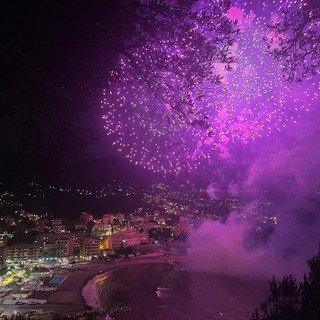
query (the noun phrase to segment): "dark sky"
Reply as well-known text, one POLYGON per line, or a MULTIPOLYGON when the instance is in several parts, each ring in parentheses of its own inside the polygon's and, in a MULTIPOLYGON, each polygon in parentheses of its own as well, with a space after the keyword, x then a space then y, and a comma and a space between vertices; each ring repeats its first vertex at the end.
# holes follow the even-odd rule
MULTIPOLYGON (((40 173, 50 174, 57 171, 55 165, 61 161, 70 161, 82 157, 82 151, 88 151, 89 156, 96 159, 108 155, 119 156, 111 147, 103 128, 99 103, 106 76, 111 70, 117 56, 111 45, 115 40, 120 41, 130 35, 130 25, 119 5, 126 1, 33 1, 8 1, 2 4, 0 24, 1 39, 0 48, 0 134, 1 140, 0 151, 11 166, 4 167, 3 172, 8 171, 14 172, 18 166, 20 174, 25 169, 20 163, 30 168, 31 175, 35 167, 40 167, 40 173)), ((207 174, 198 176, 198 181, 203 179, 209 184, 213 179, 226 188, 230 181, 242 183, 256 160, 272 150, 281 150, 289 147, 294 149, 302 144, 310 146, 318 142, 317 130, 310 132, 319 116, 314 110, 312 115, 303 117, 300 125, 302 129, 297 132, 290 128, 281 133, 248 145, 232 146, 234 157, 229 161, 217 158, 210 163, 207 174), (309 135, 308 140, 304 137, 309 135)), ((117 158, 106 165, 105 173, 112 172, 117 158)), ((136 167, 127 165, 123 159, 123 166, 134 173, 136 167)), ((186 180, 192 180, 194 175, 182 177, 186 180)))
MULTIPOLYGON (((35 171, 41 175, 45 172, 49 175, 57 171, 57 163, 89 157, 95 159, 107 156, 116 156, 110 147, 110 143, 105 138, 101 116, 99 102, 106 74, 110 70, 116 56, 110 49, 109 40, 116 35, 120 38, 124 27, 119 21, 118 1, 35 1, 9 1, 2 3, 0 23, 1 40, 0 49, 0 129, 2 162, 6 164, 1 172, 6 174, 17 171, 30 172, 27 176, 33 175, 35 171), (118 21, 115 28, 114 21, 118 21)), ((112 171, 117 160, 106 160, 106 171, 112 171)), ((121 162, 124 171, 128 170, 125 160, 121 162)))
MULTIPOLYGON (((69 146, 75 142, 68 141, 68 135, 73 133, 71 128, 75 123, 95 129, 100 118, 98 101, 106 71, 112 63, 113 57, 108 48, 108 39, 113 21, 115 11, 112 7, 112 2, 106 1, 96 1, 92 2, 84 1, 8 1, 2 4, 1 15, 1 36, 3 40, 0 49, 2 81, 2 123, 7 126, 5 133, 1 135, 5 140, 1 145, 2 150, 28 153, 37 152, 37 147, 44 149, 44 142, 36 139, 30 144, 34 133, 42 135, 46 143, 51 142, 50 147, 60 149, 55 152, 63 152, 63 145, 69 146), (53 131, 60 130, 60 135, 53 131)), ((52 149, 45 152, 50 153, 52 149)))
POLYGON ((121 37, 123 27, 117 15, 121 15, 117 7, 118 1, 7 1, 1 4, 0 15, 0 32, 2 40, 0 46, 0 155, 1 159, 0 182, 0 191, 9 191, 17 193, 16 199, 26 204, 27 210, 47 210, 61 214, 77 214, 82 210, 103 210, 108 209, 128 210, 136 200, 132 199, 125 204, 121 198, 95 199, 75 199, 68 197, 61 197, 31 200, 27 195, 31 190, 30 183, 37 182, 40 189, 47 190, 49 185, 77 188, 91 188, 96 189, 122 181, 129 185, 146 186, 152 177, 148 173, 130 164, 113 151, 103 129, 99 102, 106 76, 115 61, 116 56, 110 48, 109 42, 112 37, 121 37), (118 22, 114 28, 114 20, 118 22))
MULTIPOLYGON (((141 176, 157 181, 164 178, 162 175, 156 176, 131 164, 114 150, 105 133, 99 104, 106 77, 111 70, 117 56, 112 44, 126 38, 130 32, 130 26, 120 6, 127 1, 41 1, 33 0, 28 2, 22 1, 8 1, 2 5, 0 24, 1 40, 0 49, 0 71, 2 80, 0 84, 0 132, 1 140, 0 151, 4 165, 2 172, 4 181, 11 177, 11 185, 17 183, 23 176, 28 181, 34 176, 45 181, 62 176, 60 180, 64 180, 64 171, 71 168, 64 163, 88 158, 92 159, 74 165, 75 169, 87 172, 85 182, 94 176, 90 183, 102 184, 97 177, 101 171, 101 161, 107 157, 112 157, 105 160, 105 169, 101 176, 102 180, 118 178, 132 182, 140 180, 141 176)), ((183 181, 190 180, 193 176, 183 177, 183 181)), ((70 178, 72 184, 79 182, 70 178)))

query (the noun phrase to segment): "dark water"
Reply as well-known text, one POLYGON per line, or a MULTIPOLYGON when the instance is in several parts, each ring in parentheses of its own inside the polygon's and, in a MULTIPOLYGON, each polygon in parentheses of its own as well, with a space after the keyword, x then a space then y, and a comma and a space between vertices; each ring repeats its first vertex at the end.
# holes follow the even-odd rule
POLYGON ((129 305, 133 307, 133 311, 127 314, 117 316, 117 319, 150 319, 154 320, 159 319, 165 320, 174 319, 213 320, 217 319, 234 320, 249 319, 252 312, 266 296, 268 286, 266 281, 259 280, 251 278, 232 277, 199 273, 178 272, 166 265, 157 265, 152 264, 129 267, 115 271, 110 281, 119 291, 120 300, 112 301, 108 300, 108 287, 110 290, 110 284, 105 286, 102 296, 105 306, 120 305, 129 305), (172 291, 165 292, 162 298, 157 298, 155 292, 158 286, 172 288, 172 291))

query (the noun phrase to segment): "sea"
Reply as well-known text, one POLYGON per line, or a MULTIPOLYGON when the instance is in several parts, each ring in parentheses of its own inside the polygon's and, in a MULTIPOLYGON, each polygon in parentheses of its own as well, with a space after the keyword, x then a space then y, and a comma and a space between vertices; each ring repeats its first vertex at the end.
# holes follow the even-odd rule
POLYGON ((130 306, 132 311, 116 315, 116 319, 165 320, 184 320, 188 319, 197 320, 249 320, 256 307, 268 296, 268 284, 266 280, 247 276, 245 277, 221 275, 200 272, 180 270, 166 264, 146 264, 132 266, 117 270, 111 276, 106 279, 104 284, 100 286, 100 303, 103 308, 130 306), (155 293, 160 290, 161 298, 155 293))

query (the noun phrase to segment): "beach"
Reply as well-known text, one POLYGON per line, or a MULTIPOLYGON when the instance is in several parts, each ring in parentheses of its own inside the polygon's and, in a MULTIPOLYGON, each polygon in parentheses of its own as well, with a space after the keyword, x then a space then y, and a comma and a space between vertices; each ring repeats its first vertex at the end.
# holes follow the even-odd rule
POLYGON ((122 260, 111 263, 101 262, 92 262, 80 265, 74 265, 74 271, 70 270, 64 282, 59 285, 57 291, 52 294, 48 299, 47 307, 51 306, 56 313, 70 313, 79 312, 92 309, 100 309, 100 298, 98 290, 98 285, 99 281, 103 281, 106 276, 107 275, 114 271, 124 267, 139 264, 152 263, 160 263, 164 261, 156 257, 145 257, 138 259, 126 260, 122 260))
MULTIPOLYGON (((158 287, 164 285, 164 279, 163 274, 166 274, 165 278, 167 278, 168 266, 163 264, 150 265, 130 266, 116 270, 112 274, 112 282, 125 288, 130 300, 124 303, 132 307, 132 312, 116 315, 115 319, 134 320, 138 319, 145 320, 216 320, 220 319, 233 320, 248 320, 255 309, 265 297, 267 293, 268 285, 265 280, 248 277, 233 277, 221 275, 213 275, 201 273, 183 273, 182 278, 174 279, 176 276, 169 272, 169 278, 176 283, 175 290, 169 291, 164 291, 162 298, 158 298, 155 292, 158 287)), ((103 306, 103 296, 100 302, 103 306)), ((107 295, 107 293, 102 293, 102 295, 107 295)))
POLYGON ((113 262, 96 262, 78 263, 67 269, 60 269, 55 272, 60 276, 66 278, 63 282, 57 286, 57 290, 50 295, 46 304, 40 305, 6 305, 4 308, 10 315, 14 309, 20 312, 25 312, 34 309, 39 309, 47 311, 52 311, 56 314, 72 314, 99 308, 99 295, 97 294, 96 287, 93 283, 95 278, 97 279, 102 277, 106 274, 123 267, 132 265, 149 263, 159 263, 163 262, 163 259, 155 256, 145 256, 129 260, 121 260, 113 262))
MULTIPOLYGON (((265 280, 251 278, 231 277, 192 272, 177 271, 162 258, 158 257, 141 257, 128 260, 123 260, 112 263, 94 262, 74 265, 71 270, 59 270, 67 278, 58 286, 57 291, 49 296, 47 304, 36 307, 59 314, 74 314, 89 310, 102 310, 108 308, 130 306, 132 311, 113 315, 115 319, 132 320, 214 320, 220 319, 235 320, 249 319, 254 310, 266 296, 268 284, 265 280), (127 296, 127 301, 109 301, 106 283, 111 283, 121 287, 127 296), (164 292, 160 299, 156 294, 157 287, 172 286, 176 289, 164 292)), ((26 311, 31 308, 35 310, 35 306, 20 305, 22 306, 11 305, 12 310, 26 311)))

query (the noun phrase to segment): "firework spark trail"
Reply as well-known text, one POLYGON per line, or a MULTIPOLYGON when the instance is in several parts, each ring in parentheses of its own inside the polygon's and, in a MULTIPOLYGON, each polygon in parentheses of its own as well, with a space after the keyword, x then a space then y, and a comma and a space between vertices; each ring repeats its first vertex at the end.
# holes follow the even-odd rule
MULTIPOLYGON (((179 172, 183 170, 190 171, 206 163, 211 158, 220 153, 221 157, 230 158, 228 146, 233 143, 247 143, 263 136, 268 136, 273 132, 285 128, 289 123, 297 121, 301 113, 313 106, 318 99, 319 83, 317 78, 307 77, 302 84, 291 84, 283 79, 283 66, 271 56, 265 40, 269 35, 266 26, 274 17, 275 8, 280 16, 274 1, 269 3, 270 9, 266 2, 256 13, 253 3, 236 2, 227 14, 229 19, 238 21, 240 32, 235 41, 230 48, 232 55, 236 58, 236 62, 210 62, 214 74, 223 75, 220 85, 212 84, 209 77, 194 83, 193 89, 185 90, 183 78, 176 73, 165 70, 157 73, 155 77, 144 79, 148 72, 142 68, 158 61, 150 61, 150 52, 158 49, 153 45, 138 49, 134 52, 139 68, 124 56, 120 56, 118 68, 112 73, 112 79, 103 93, 102 106, 105 111, 105 127, 114 140, 114 144, 130 161, 157 172, 179 172), (182 101, 190 110, 185 110, 185 116, 181 116, 171 101, 182 101), (142 74, 136 70, 143 70, 142 74)), ((162 40, 168 60, 175 54, 180 60, 183 73, 184 52, 175 45, 171 48, 166 38, 162 40)), ((288 1, 280 1, 280 5, 288 5, 288 1)), ((194 65, 208 62, 199 60, 194 65)))

